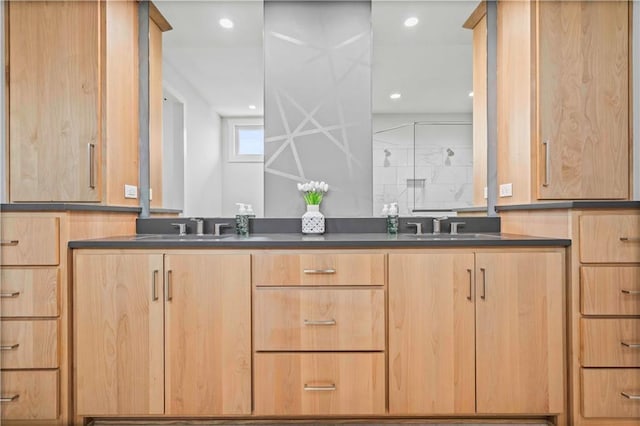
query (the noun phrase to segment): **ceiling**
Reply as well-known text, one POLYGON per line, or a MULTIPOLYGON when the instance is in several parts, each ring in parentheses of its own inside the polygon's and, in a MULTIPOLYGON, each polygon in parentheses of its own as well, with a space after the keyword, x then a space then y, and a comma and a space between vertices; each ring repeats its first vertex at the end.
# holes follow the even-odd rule
MULTIPOLYGON (((373 113, 471 113, 472 100, 468 95, 472 88, 472 31, 461 28, 464 22, 477 5, 479 1, 432 1, 374 0, 372 6, 373 46, 373 113), (415 27, 407 28, 402 23, 410 16, 416 16, 420 22, 415 27), (390 100, 389 95, 395 92, 403 94, 399 100, 390 100)), ((220 116, 261 116, 263 100, 263 10, 262 1, 249 0, 223 1, 183 1, 162 0, 154 2, 174 29, 164 34, 163 46, 165 58, 201 95, 220 116), (218 20, 225 17, 234 21, 234 28, 229 30, 218 26, 218 20), (255 111, 248 108, 251 104, 256 106, 255 111)))

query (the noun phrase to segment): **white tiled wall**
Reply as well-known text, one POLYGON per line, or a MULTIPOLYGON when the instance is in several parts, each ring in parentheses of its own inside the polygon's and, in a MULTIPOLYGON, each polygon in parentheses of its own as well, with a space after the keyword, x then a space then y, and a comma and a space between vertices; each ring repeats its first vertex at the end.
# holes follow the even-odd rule
POLYGON ((471 122, 471 116, 464 114, 449 115, 421 114, 373 114, 373 180, 374 216, 381 212, 384 203, 399 202, 400 215, 410 215, 414 207, 420 209, 448 209, 472 206, 472 125, 448 125, 416 124, 415 129, 415 148, 414 144, 414 126, 410 124, 391 130, 384 130, 412 122, 471 122))

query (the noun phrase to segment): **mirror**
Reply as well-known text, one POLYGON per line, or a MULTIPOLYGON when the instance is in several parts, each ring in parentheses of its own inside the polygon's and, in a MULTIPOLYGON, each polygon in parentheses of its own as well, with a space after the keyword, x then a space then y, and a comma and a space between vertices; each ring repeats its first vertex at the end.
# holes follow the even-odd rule
MULTIPOLYGON (((486 179, 479 183, 474 170, 474 151, 473 80, 474 31, 462 27, 478 5, 478 1, 375 1, 371 2, 372 45, 372 158, 362 159, 373 163, 371 216, 379 215, 384 203, 398 201, 401 215, 422 214, 481 205, 484 200, 474 199, 474 186, 484 186, 486 179), (414 26, 404 24, 413 16, 418 21, 414 26)), ((263 1, 161 1, 154 3, 173 29, 162 34, 162 155, 161 204, 150 206, 183 210, 183 216, 227 217, 235 214, 237 202, 251 203, 258 217, 264 216, 264 161, 259 141, 263 122, 264 71, 263 66, 263 1)))

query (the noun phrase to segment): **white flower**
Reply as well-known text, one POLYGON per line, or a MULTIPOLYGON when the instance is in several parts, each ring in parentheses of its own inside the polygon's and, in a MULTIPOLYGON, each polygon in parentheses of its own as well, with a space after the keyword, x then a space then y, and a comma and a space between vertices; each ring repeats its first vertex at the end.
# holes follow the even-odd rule
POLYGON ((324 185, 323 191, 324 189, 324 192, 328 192, 329 188, 329 186, 326 182, 324 185))
POLYGON ((297 189, 300 191, 304 190, 303 189, 303 185, 300 183, 297 184, 297 189))

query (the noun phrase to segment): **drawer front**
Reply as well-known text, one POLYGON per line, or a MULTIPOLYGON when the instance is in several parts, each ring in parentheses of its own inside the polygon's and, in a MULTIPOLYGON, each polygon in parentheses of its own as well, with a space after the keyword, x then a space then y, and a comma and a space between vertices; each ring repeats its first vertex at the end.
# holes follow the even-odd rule
POLYGON ((1 337, 0 335, 2 354, 1 365, 3 369, 26 368, 58 368, 58 343, 57 320, 53 320, 2 320, 1 325, 1 337))
POLYGON ((640 319, 581 319, 581 353, 582 365, 586 367, 640 367, 640 319))
POLYGON ((59 315, 58 294, 58 268, 26 269, 12 269, 2 268, 0 272, 0 305, 2 317, 55 317, 59 315))
POLYGON ((259 415, 376 415, 385 413, 385 370, 383 353, 309 353, 301 354, 279 353, 256 353, 254 358, 255 366, 254 387, 255 393, 255 413, 259 415))
POLYGON ((581 267, 581 310, 584 315, 640 315, 640 267, 622 266, 618 267, 581 267))
POLYGON ((0 251, 2 265, 57 265, 59 261, 59 219, 54 217, 4 217, 1 224, 2 240, 0 251))
POLYGON ((640 262, 640 214, 635 215, 603 215, 593 216, 585 215, 580 217, 580 261, 587 263, 608 262, 635 263, 640 262))
POLYGON ((385 279, 385 254, 331 254, 323 253, 301 254, 271 254, 261 253, 253 256, 252 270, 253 284, 260 286, 317 286, 348 285, 355 286, 364 285, 383 286, 385 279))
POLYGON ((48 371, 5 371, 1 372, 2 384, 2 420, 55 420, 58 416, 58 371, 53 369, 48 371))
POLYGON ((257 290, 255 294, 254 335, 255 349, 259 351, 291 351, 332 350, 336 351, 385 350, 384 304, 384 291, 380 289, 323 289, 309 288, 279 289, 263 288, 257 290))
POLYGON ((640 418, 640 400, 629 398, 635 396, 640 398, 640 369, 582 369, 582 408, 583 416, 587 418, 640 418), (623 396, 624 392, 628 397, 623 396))

